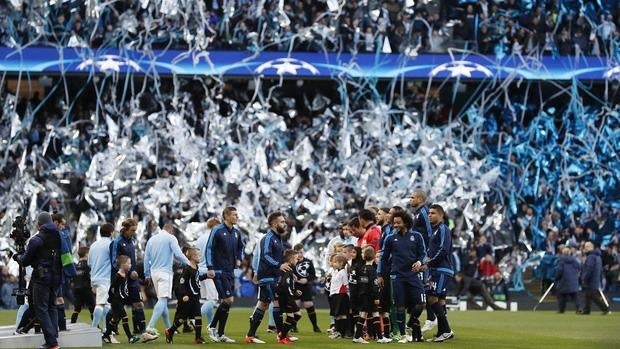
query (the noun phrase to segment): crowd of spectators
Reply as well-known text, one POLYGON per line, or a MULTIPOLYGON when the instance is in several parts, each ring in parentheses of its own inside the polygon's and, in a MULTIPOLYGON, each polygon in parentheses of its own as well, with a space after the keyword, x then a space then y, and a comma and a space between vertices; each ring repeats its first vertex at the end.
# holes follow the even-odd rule
MULTIPOLYGON (((469 48, 487 54, 518 53, 611 55, 619 38, 620 8, 615 2, 529 2, 516 0, 465 2, 347 0, 335 7, 333 0, 283 1, 281 10, 278 1, 219 0, 197 1, 153 1, 123 0, 107 2, 98 7, 98 1, 45 2, 0 1, 0 45, 15 47, 29 45, 135 49, 184 48, 257 51, 281 50, 365 52, 442 53, 449 47, 469 48)), ((531 116, 518 121, 505 105, 488 111, 477 149, 481 158, 505 159, 498 162, 501 184, 523 195, 513 203, 507 198, 489 198, 488 208, 499 202, 512 208, 506 214, 509 248, 500 248, 499 234, 480 224, 464 224, 466 212, 453 211, 455 241, 462 241, 455 256, 459 270, 468 277, 479 278, 492 289, 511 281, 502 273, 501 262, 506 257, 514 264, 522 264, 529 251, 545 251, 553 257, 566 245, 578 255, 588 240, 602 247, 607 291, 618 291, 620 211, 605 202, 574 206, 592 191, 599 197, 613 194, 599 188, 592 174, 583 174, 581 183, 562 183, 547 169, 560 167, 555 143, 566 145, 567 154, 581 154, 583 147, 570 148, 569 135, 581 133, 579 116, 559 109, 550 116, 539 110, 522 112, 531 116), (544 164, 540 174, 522 164, 544 164), (532 150, 512 153, 516 143, 532 150), (558 127, 543 125, 542 121, 554 118, 558 127)), ((79 215, 94 205, 84 198, 85 176, 95 155, 104 151, 110 138, 104 126, 92 123, 97 97, 106 105, 116 105, 113 92, 107 91, 100 96, 91 95, 76 102, 70 115, 75 125, 70 134, 52 133, 67 107, 59 95, 45 101, 45 108, 38 108, 42 95, 18 100, 14 109, 20 117, 38 109, 31 127, 21 132, 4 158, 0 179, 2 193, 9 192, 25 161, 35 167, 26 169, 42 186, 49 182, 51 171, 68 162, 71 168, 58 192, 41 191, 36 198, 35 209, 65 213, 72 236, 76 240, 79 215), (46 149, 38 161, 30 156, 32 149, 46 149)), ((310 81, 302 88, 287 88, 275 91, 270 101, 270 111, 285 116, 286 128, 282 148, 296 149, 307 138, 324 158, 336 157, 341 119, 330 119, 328 133, 314 120, 338 109, 339 95, 334 86, 316 85, 320 93, 309 93, 310 81), (282 90, 305 92, 296 96, 282 90)), ((209 103, 216 104, 217 113, 227 117, 251 102, 248 82, 227 82, 221 86, 209 85, 207 95, 188 89, 186 121, 196 134, 207 134, 203 116, 209 103)), ((198 211, 190 219, 184 216, 192 202, 186 201, 162 205, 155 216, 141 201, 129 209, 146 227, 145 238, 164 222, 177 220, 202 221, 215 212, 198 211)), ((408 82, 396 112, 421 111, 425 103, 438 106, 428 114, 428 125, 446 125, 448 114, 459 114, 439 97, 427 102, 422 85, 408 82)), ((151 183, 165 179, 170 187, 187 179, 177 172, 176 159, 161 147, 158 166, 145 162, 138 181, 151 183)), ((159 94, 145 93, 131 100, 149 116, 171 108, 173 84, 162 83, 159 94)), ((222 172, 231 162, 231 154, 217 154, 217 163, 204 172, 219 187, 226 187, 222 172)), ((297 168, 302 180, 298 194, 318 201, 309 170, 297 168)), ((334 235, 334 227, 317 224, 305 242, 310 246, 334 235)), ((125 131, 134 143, 147 132, 148 120, 140 118, 125 131)), ((603 142, 607 131, 617 129, 617 119, 597 118, 595 126, 603 130, 592 143, 603 142)), ((253 292, 247 276, 251 269, 246 261, 238 277, 238 295, 253 292)), ((1 306, 13 306, 5 295, 14 281, 3 267, 0 291, 1 306)), ((367 94, 355 91, 346 96, 353 111, 367 108, 367 94)), ((357 209, 365 199, 348 188, 341 209, 357 209)), ((290 212, 291 223, 299 232, 309 222, 295 218, 310 213, 299 206, 290 212)), ((99 212, 106 219, 118 217, 122 204, 115 202, 99 212)), ((226 199, 238 199, 242 188, 229 186, 226 199)), ((96 233, 89 229, 78 245, 89 246, 96 233)), ((598 147, 599 163, 616 162, 598 147)), ((270 167, 278 145, 265 147, 270 167)), ((7 106, 7 88, 2 88, 1 105, 7 106)), ((519 94, 511 90, 515 101, 527 100, 527 96, 519 94)), ((495 214, 492 209, 480 217, 483 223, 495 214)), ((182 245, 189 243, 184 235, 177 231, 177 238, 182 245)), ((231 128, 247 130, 245 125, 232 123, 231 128)), ((134 110, 124 109, 117 113, 130 115, 134 110)), ((600 110, 587 109, 595 116, 600 110)))
POLYGON ((15 0, 0 2, 0 45, 14 47, 29 45, 158 50, 163 48, 213 50, 285 51, 289 50, 319 52, 397 52, 413 55, 426 52, 443 53, 450 47, 464 48, 485 54, 610 55, 616 54, 620 31, 620 7, 618 1, 536 1, 516 0, 494 1, 488 0, 468 1, 446 0, 415 1, 403 0, 352 0, 348 1, 324 0, 263 0, 259 1, 239 0, 171 1, 166 0, 68 1, 32 1, 15 0))

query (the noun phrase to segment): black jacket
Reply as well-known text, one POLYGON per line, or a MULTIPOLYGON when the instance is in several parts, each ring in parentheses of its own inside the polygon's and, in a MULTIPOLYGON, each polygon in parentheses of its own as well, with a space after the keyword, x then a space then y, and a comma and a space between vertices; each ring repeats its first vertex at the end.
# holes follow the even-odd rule
POLYGON ((39 233, 34 236, 30 239, 24 255, 21 258, 19 262, 23 266, 33 266, 32 279, 33 282, 47 284, 51 286, 56 286, 60 285, 62 276, 62 268, 60 256, 61 254, 61 245, 60 236, 57 227, 54 223, 49 223, 39 227, 39 233))

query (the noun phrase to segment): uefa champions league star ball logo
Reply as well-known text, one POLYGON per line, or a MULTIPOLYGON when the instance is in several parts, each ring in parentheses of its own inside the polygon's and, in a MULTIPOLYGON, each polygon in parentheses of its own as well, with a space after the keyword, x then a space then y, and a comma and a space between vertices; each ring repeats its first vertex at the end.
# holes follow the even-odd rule
POLYGON ((287 74, 292 75, 298 75, 298 70, 305 70, 309 72, 313 75, 320 74, 317 68, 307 62, 292 58, 279 58, 274 60, 268 61, 262 64, 255 69, 255 73, 260 74, 267 70, 271 69, 275 69, 275 75, 283 75, 287 74))
POLYGON ((137 63, 133 61, 117 55, 104 55, 94 59, 90 58, 85 60, 77 66, 77 70, 85 70, 89 67, 93 66, 100 71, 105 72, 120 72, 121 66, 126 66, 136 71, 141 71, 140 67, 137 63))
POLYGON ((308 270, 310 266, 310 262, 308 261, 304 261, 296 265, 296 269, 298 274, 302 277, 307 277, 308 275, 308 270))
POLYGON ((443 73, 442 75, 447 74, 443 72, 448 72, 449 77, 467 77, 471 78, 473 74, 478 75, 482 74, 486 77, 490 77, 494 74, 491 71, 482 65, 473 62, 460 60, 442 64, 436 67, 428 74, 432 77, 438 76, 436 75, 443 73))
POLYGON ((606 71, 603 76, 606 79, 620 79, 620 65, 618 65, 606 71))

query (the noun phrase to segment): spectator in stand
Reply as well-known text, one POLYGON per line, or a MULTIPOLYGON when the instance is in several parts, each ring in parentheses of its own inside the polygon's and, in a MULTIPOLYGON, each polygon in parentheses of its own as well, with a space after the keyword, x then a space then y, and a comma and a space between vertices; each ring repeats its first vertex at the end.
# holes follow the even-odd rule
POLYGON ((498 267, 495 263, 493 258, 490 254, 486 254, 480 262, 479 271, 480 269, 480 276, 481 280, 488 284, 492 284, 495 273, 499 271, 498 267))
POLYGON ((481 235, 478 240, 476 247, 477 256, 482 259, 483 258, 488 255, 494 256, 493 246, 489 242, 488 244, 487 239, 485 235, 481 235))
POLYGON ((620 269, 620 255, 618 252, 618 245, 614 243, 609 243, 606 247, 602 254, 602 259, 603 269, 605 274, 604 281, 604 288, 606 292, 614 292, 614 284, 618 281, 620 269))

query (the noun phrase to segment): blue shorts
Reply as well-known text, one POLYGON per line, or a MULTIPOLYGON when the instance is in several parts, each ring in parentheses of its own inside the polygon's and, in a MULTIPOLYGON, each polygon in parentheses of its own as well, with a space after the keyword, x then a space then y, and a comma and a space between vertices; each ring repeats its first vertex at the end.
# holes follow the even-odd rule
POLYGON ((276 281, 259 282, 258 287, 258 292, 257 296, 258 300, 264 303, 269 303, 277 299, 276 290, 276 281))
POLYGON ((404 307, 414 306, 417 304, 425 303, 425 293, 421 282, 416 276, 412 278, 391 279, 392 295, 393 293, 394 304, 397 308, 404 307))
POLYGON ((221 273, 216 273, 215 278, 213 279, 218 295, 219 299, 223 299, 231 297, 235 294, 233 293, 234 289, 234 276, 229 274, 221 273))
POLYGON ((436 296, 439 298, 444 298, 447 292, 446 290, 449 282, 453 277, 452 273, 443 272, 436 269, 432 269, 430 273, 428 294, 436 296))

